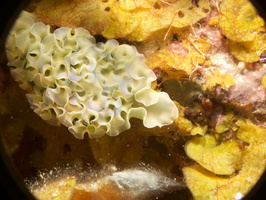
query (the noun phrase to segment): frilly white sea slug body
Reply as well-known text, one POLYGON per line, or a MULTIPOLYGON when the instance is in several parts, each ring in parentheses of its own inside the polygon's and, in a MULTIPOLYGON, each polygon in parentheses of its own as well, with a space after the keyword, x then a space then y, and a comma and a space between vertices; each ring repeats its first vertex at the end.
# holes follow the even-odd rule
POLYGON ((27 98, 35 112, 43 119, 47 121, 51 124, 58 125, 63 124, 78 138, 83 138, 84 134, 88 133, 90 137, 100 137, 106 134, 114 136, 131 127, 129 121, 131 117, 142 119, 144 126, 149 128, 157 126, 162 126, 170 124, 178 117, 178 109, 174 103, 165 92, 157 92, 151 89, 151 82, 156 79, 155 74, 145 64, 145 60, 144 56, 138 53, 135 47, 124 44, 120 46, 116 40, 109 40, 105 43, 96 43, 95 39, 89 32, 82 28, 78 28, 74 29, 63 27, 57 29, 51 34, 50 26, 42 23, 32 14, 23 11, 13 27, 7 39, 6 46, 6 51, 12 76, 19 84, 21 88, 27 90, 27 98))

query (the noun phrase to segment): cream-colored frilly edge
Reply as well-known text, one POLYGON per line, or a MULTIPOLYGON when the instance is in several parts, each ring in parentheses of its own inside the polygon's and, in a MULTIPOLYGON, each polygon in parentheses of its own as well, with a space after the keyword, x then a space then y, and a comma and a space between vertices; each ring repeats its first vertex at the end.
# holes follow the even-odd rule
POLYGON ((50 26, 38 21, 37 17, 30 13, 23 11, 12 28, 6 42, 6 51, 12 76, 19 84, 21 88, 27 90, 27 98, 35 112, 43 119, 47 121, 51 124, 58 125, 63 124, 78 138, 83 138, 84 133, 88 133, 91 138, 103 136, 105 133, 114 136, 131 127, 129 121, 131 117, 142 119, 144 126, 149 128, 171 124, 178 116, 178 109, 174 103, 165 92, 157 92, 151 89, 151 82, 157 79, 155 75, 145 64, 145 59, 143 55, 138 53, 135 47, 123 44, 120 46, 116 40, 109 40, 105 43, 96 43, 95 38, 86 30, 82 28, 73 29, 65 27, 58 28, 51 34, 50 26))

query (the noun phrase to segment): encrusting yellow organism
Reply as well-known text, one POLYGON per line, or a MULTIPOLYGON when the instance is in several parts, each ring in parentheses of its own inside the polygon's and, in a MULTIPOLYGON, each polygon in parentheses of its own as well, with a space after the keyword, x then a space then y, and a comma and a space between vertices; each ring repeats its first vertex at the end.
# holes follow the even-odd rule
POLYGON ((233 174, 237 169, 238 171, 241 162, 242 156, 241 152, 236 141, 228 141, 219 145, 215 138, 215 137, 211 135, 206 135, 201 137, 195 137, 188 142, 185 147, 186 154, 191 158, 196 161, 202 166, 206 169, 216 174, 223 175, 229 175, 233 174))
POLYGON ((195 199, 199 200, 203 199, 214 200, 242 199, 257 182, 262 174, 265 170, 266 158, 266 148, 265 143, 266 139, 265 134, 265 129, 254 125, 250 120, 240 119, 234 124, 238 127, 237 134, 237 138, 242 141, 246 142, 246 146, 242 147, 241 153, 238 148, 242 145, 236 146, 236 140, 228 141, 218 146, 215 145, 214 136, 207 136, 192 139, 186 148, 187 152, 190 151, 191 156, 198 161, 198 163, 187 166, 182 169, 187 184, 195 199), (238 170, 229 176, 221 176, 221 174, 228 174, 224 172, 234 172, 233 168, 238 170), (209 159, 211 155, 213 159, 209 159), (239 196, 242 198, 235 198, 239 196))
POLYGON ((200 0, 197 7, 191 1, 185 0, 132 0, 81 0, 75 0, 71 1, 65 0, 42 0, 38 5, 36 10, 37 16, 41 18, 43 22, 52 25, 74 27, 83 27, 91 32, 92 35, 99 34, 107 38, 123 38, 132 41, 144 41, 154 33, 160 30, 165 29, 189 27, 192 24, 207 16, 210 10, 210 0, 200 0))
POLYGON ((223 0, 221 4, 219 18, 219 25, 222 31, 223 35, 233 41, 242 42, 252 41, 255 40, 259 32, 263 30, 264 22, 263 18, 259 16, 255 8, 252 3, 247 0, 237 0, 239 1, 231 0, 223 0))
POLYGON ((219 27, 221 28, 223 35, 227 37, 229 41, 229 47, 232 54, 240 61, 252 63, 258 61, 261 53, 265 50, 265 38, 264 34, 262 34, 265 30, 265 23, 262 17, 259 16, 258 13, 252 3, 247 0, 237 0, 239 1, 231 0, 224 0, 221 4, 219 18, 219 27))
POLYGON ((144 56, 138 53, 135 47, 127 45, 119 45, 116 40, 109 40, 105 43, 96 43, 95 39, 89 32, 82 28, 78 28, 74 29, 63 27, 56 29, 52 34, 50 31, 50 26, 42 23, 33 15, 24 11, 20 16, 16 22, 8 37, 6 45, 7 55, 12 76, 20 85, 20 87, 28 91, 27 97, 34 111, 43 119, 55 125, 63 124, 78 138, 83 138, 84 134, 88 133, 90 137, 102 137, 105 133, 112 136, 117 135, 123 131, 130 128, 130 118, 135 117, 143 120, 144 126, 149 128, 171 124, 178 116, 178 109, 167 93, 154 91, 151 87, 151 82, 157 79, 152 70, 146 66, 144 56))

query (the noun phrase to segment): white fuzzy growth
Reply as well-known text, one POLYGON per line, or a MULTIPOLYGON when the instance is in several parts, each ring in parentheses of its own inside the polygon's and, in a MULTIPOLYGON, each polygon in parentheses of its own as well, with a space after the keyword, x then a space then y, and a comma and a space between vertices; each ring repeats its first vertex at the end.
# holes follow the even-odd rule
POLYGON ((77 138, 83 138, 84 133, 88 133, 90 137, 100 137, 106 133, 109 135, 117 135, 123 131, 129 129, 130 125, 129 121, 131 117, 142 119, 146 127, 152 127, 170 124, 178 117, 178 109, 166 93, 160 92, 156 92, 151 89, 151 84, 156 78, 154 73, 145 64, 145 59, 143 55, 138 53, 135 47, 127 45, 119 45, 116 40, 109 40, 105 43, 96 43, 95 39, 89 32, 82 28, 73 29, 65 27, 58 28, 52 34, 50 31, 50 26, 38 21, 34 15, 24 11, 19 17, 9 35, 6 44, 6 51, 12 76, 19 84, 21 88, 28 91, 27 97, 35 112, 45 120, 52 124, 58 125, 62 124, 68 127, 70 132, 74 134, 77 138))
POLYGON ((132 192, 134 196, 140 196, 141 194, 145 194, 151 192, 157 192, 166 191, 172 188, 176 188, 181 186, 180 185, 175 179, 169 178, 157 171, 147 171, 140 169, 129 169, 127 170, 113 173, 112 175, 107 176, 104 178, 104 182, 113 182, 122 190, 128 190, 132 192))

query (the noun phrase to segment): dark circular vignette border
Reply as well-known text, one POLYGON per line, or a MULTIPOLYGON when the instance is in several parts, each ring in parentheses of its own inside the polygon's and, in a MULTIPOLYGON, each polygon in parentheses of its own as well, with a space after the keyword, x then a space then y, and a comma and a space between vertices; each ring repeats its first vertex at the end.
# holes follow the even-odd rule
MULTIPOLYGON (((35 199, 26 187, 21 176, 11 160, 11 158, 7 156, 3 148, 3 143, 0 138, 0 196, 6 200, 33 200, 35 199)), ((0 53, 3 53, 5 40, 7 35, 15 20, 20 11, 27 6, 30 0, 6 0, 0 7, 0 53)), ((244 200, 266 200, 266 170, 256 184, 246 196, 244 200)), ((266 22, 266 0, 250 0, 256 8, 259 13, 264 19, 266 22)))
MULTIPOLYGON (((264 172, 257 183, 256 183, 250 191, 243 199, 244 200, 266 200, 266 169, 264 172)), ((251 3, 255 6, 261 17, 263 17, 263 18, 266 23, 266 1, 264 0, 250 0, 251 3)))
MULTIPOLYGON (((10 157, 6 153, 3 147, 3 142, 0 138, 0 191, 1 199, 10 200, 33 200, 35 199, 28 189, 26 187, 22 178, 19 173, 17 169, 14 165, 10 157)), ((4 1, 0 7, 0 54, 4 52, 4 46, 6 37, 16 18, 22 9, 26 7, 30 1, 28 0, 8 0, 4 1)))

